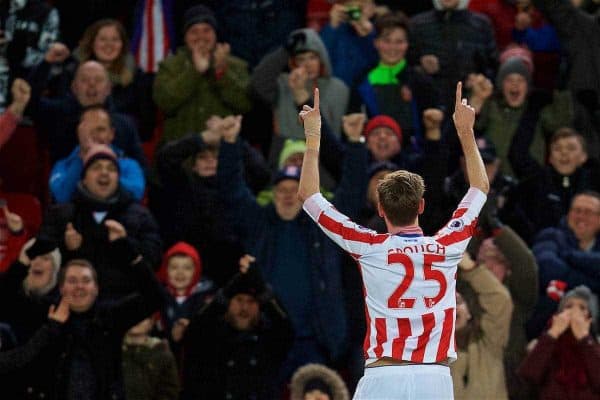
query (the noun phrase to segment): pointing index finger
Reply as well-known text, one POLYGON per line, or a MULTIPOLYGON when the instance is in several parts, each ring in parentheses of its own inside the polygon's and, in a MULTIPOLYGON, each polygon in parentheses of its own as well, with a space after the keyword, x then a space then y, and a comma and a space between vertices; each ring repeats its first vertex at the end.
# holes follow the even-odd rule
POLYGON ((455 105, 456 107, 460 106, 462 99, 462 83, 460 80, 457 84, 456 91, 456 100, 455 105))
POLYGON ((316 88, 314 90, 314 102, 313 107, 315 110, 319 110, 319 104, 320 100, 319 99, 319 90, 320 89, 316 88))

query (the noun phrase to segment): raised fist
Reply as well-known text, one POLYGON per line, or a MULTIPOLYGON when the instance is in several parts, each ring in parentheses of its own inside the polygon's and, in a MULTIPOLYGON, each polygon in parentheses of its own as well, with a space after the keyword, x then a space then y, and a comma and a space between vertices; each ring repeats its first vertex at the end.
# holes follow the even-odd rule
POLYGON ((481 74, 470 74, 467 81, 466 86, 471 89, 471 93, 472 97, 485 101, 487 99, 492 95, 494 87, 492 83, 485 75, 481 74))
POLYGON ((83 239, 81 234, 77 231, 76 231, 71 222, 69 222, 66 227, 64 237, 65 245, 68 250, 73 251, 79 249, 82 243, 83 239))
POLYGON ((366 115, 361 113, 354 113, 343 116, 342 123, 343 121, 343 130, 345 134, 350 141, 358 141, 363 133, 364 126, 366 119, 366 115))
POLYGON ((234 143, 236 141, 241 129, 242 115, 232 116, 225 117, 222 122, 221 126, 221 130, 222 134, 224 140, 230 143, 234 143))
POLYGON ((46 52, 45 57, 45 61, 49 63, 59 63, 63 62, 71 54, 67 46, 59 42, 54 42, 56 43, 52 43, 46 52))
POLYGON ((104 224, 108 230, 108 238, 110 242, 112 242, 118 239, 123 238, 127 236, 126 230, 122 224, 115 220, 107 219, 104 224))
POLYGON ((423 111, 423 122, 426 130, 436 129, 440 129, 444 117, 444 113, 441 110, 433 108, 429 108, 423 111))
POLYGON ((22 231, 24 227, 23 220, 18 214, 10 212, 6 204, 3 208, 8 229, 13 233, 18 233, 22 231))
POLYGON ((218 43, 215 48, 213 55, 214 67, 216 71, 222 71, 226 68, 227 64, 227 59, 230 53, 230 45, 226 43, 218 43))
POLYGON ((31 88, 29 84, 23 79, 18 78, 13 81, 11 89, 13 100, 9 107, 12 112, 17 115, 21 116, 30 99, 31 92, 31 88))

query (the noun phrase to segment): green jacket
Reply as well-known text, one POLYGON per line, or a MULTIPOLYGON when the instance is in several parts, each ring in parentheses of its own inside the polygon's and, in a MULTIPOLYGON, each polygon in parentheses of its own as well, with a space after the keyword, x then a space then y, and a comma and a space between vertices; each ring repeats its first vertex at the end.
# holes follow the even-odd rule
POLYGON ((123 376, 128 400, 177 400, 179 396, 180 384, 175 359, 166 342, 157 338, 149 337, 146 343, 139 345, 128 344, 124 340, 122 357, 123 367, 123 376))
MULTIPOLYGON (((501 161, 500 172, 507 175, 515 176, 508 157, 509 149, 522 117, 527 107, 527 102, 517 108, 509 107, 504 100, 494 97, 485 102, 476 122, 475 129, 484 134, 495 144, 498 157, 501 161)), ((572 123, 573 114, 572 103, 567 92, 556 92, 550 105, 543 108, 538 119, 530 149, 531 156, 541 165, 545 165, 546 153, 546 141, 553 134, 555 130, 563 126, 568 126, 572 123)))
POLYGON ((248 94, 249 77, 246 63, 242 60, 232 56, 228 57, 227 67, 223 76, 217 79, 214 71, 211 67, 205 74, 201 74, 194 68, 189 50, 185 46, 179 48, 175 55, 169 57, 161 63, 154 82, 153 93, 153 99, 165 115, 163 140, 168 141, 180 138, 188 134, 204 131, 206 120, 213 115, 225 116, 235 114, 241 114, 247 112, 251 106, 248 94))

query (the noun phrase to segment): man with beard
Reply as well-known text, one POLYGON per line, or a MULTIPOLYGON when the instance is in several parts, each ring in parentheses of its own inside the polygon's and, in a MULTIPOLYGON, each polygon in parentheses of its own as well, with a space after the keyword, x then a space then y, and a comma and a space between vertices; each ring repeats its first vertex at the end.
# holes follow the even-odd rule
POLYGON ((293 334, 291 323, 286 314, 265 284, 256 266, 248 268, 244 267, 217 294, 214 300, 194 316, 185 336, 184 371, 184 391, 182 399, 190 400, 203 398, 246 399, 270 399, 277 398, 276 376, 292 342, 293 334))

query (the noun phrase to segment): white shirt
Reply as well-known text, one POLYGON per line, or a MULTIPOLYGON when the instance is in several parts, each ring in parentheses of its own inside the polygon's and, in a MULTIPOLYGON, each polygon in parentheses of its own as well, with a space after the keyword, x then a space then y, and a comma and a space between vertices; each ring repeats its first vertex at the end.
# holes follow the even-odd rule
POLYGON ((486 195, 478 189, 470 188, 454 213, 448 224, 432 237, 425 237, 419 227, 409 227, 394 235, 378 233, 355 224, 337 210, 318 192, 305 201, 304 209, 325 233, 357 261, 362 275, 366 309, 367 330, 364 342, 365 357, 367 365, 383 356, 418 363, 436 363, 448 358, 452 361, 456 359, 455 341, 454 337, 456 300, 455 295, 457 266, 477 225, 477 217, 486 200, 486 195))

